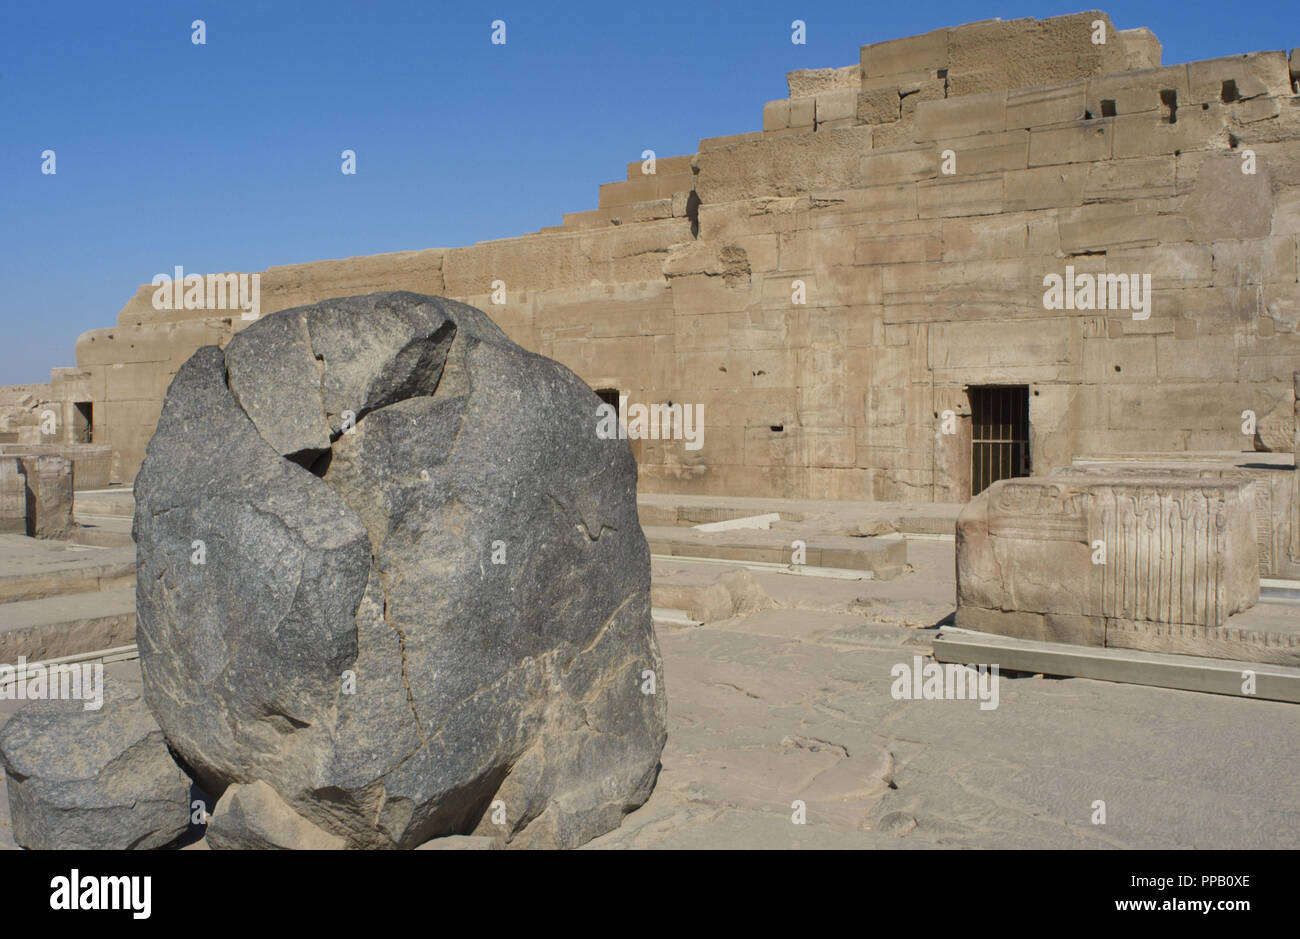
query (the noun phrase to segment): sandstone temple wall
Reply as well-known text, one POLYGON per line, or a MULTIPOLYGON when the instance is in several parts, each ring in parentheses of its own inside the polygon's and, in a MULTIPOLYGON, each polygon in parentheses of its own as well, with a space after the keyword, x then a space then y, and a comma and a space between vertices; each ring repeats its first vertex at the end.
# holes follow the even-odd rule
MULTIPOLYGON (((1292 375, 1300 365, 1300 112, 1295 55, 1271 51, 1161 68, 1159 44, 1147 29, 1117 31, 1104 13, 1086 13, 1043 20, 989 21, 863 47, 854 66, 790 73, 790 97, 765 106, 759 132, 702 140, 697 154, 659 159, 653 176, 631 162, 626 180, 600 186, 598 206, 534 234, 480 244, 270 268, 261 275, 262 314, 334 296, 397 288, 449 296, 484 308, 517 342, 566 364, 596 389, 617 389, 635 402, 703 404, 703 448, 658 439, 635 442, 643 491, 847 499, 964 501, 971 492, 969 385, 1027 384, 1033 473, 1068 465, 1081 454, 1248 450, 1241 413, 1248 409, 1292 435, 1292 375), (1077 273, 1150 276, 1148 317, 1127 310, 1045 309, 1044 277, 1077 273), (941 433, 940 416, 950 409, 957 432, 941 433), (493 281, 505 281, 505 303, 493 304, 493 281)), ((116 326, 83 334, 75 352, 94 404, 94 441, 114 446, 113 478, 129 482, 139 465, 170 378, 199 345, 226 342, 243 324, 237 311, 156 311, 146 285, 120 312, 116 326)))

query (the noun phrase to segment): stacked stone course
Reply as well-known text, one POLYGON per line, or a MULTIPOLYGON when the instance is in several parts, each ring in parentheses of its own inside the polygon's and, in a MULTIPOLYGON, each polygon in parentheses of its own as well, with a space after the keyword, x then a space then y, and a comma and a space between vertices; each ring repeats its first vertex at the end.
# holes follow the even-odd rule
MULTIPOLYGON (((764 107, 761 132, 702 140, 697 154, 658 158, 653 175, 629 162, 626 180, 600 186, 598 206, 535 234, 480 244, 270 268, 262 273, 262 314, 335 296, 398 289, 448 296, 485 308, 521 345, 562 361, 596 389, 615 389, 638 402, 691 402, 704 406, 706 446, 694 453, 672 439, 635 441, 642 491, 845 499, 964 501, 971 496, 969 385, 1029 385, 1032 467, 1039 474, 1097 453, 1239 451, 1252 445, 1239 426, 1247 408, 1292 434, 1292 375, 1300 358, 1297 240, 1300 227, 1300 110, 1294 53, 1266 52, 1161 67, 1159 43, 1148 29, 1117 29, 1103 12, 1040 20, 987 21, 863 47, 856 65, 789 73, 790 97, 764 107), (1082 274, 1151 275, 1150 316, 1136 319, 1128 310, 1045 310, 1043 278, 1068 267, 1082 274), (957 434, 936 432, 945 409, 958 416, 957 434), (504 281, 505 304, 493 304, 494 281, 504 281), (791 302, 801 281, 807 302, 791 302), (1249 150, 1256 172, 1241 171, 1249 150)), ((120 312, 116 326, 83 334, 75 350, 95 405, 95 440, 114 447, 113 479, 133 479, 172 375, 199 345, 224 344, 247 323, 228 310, 155 311, 146 285, 120 312)))

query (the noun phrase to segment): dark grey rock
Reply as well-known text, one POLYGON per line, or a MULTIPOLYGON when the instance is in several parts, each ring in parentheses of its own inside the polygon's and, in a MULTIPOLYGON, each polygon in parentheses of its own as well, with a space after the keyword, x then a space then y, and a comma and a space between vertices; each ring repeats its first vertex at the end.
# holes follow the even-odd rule
POLYGON ((105 677, 103 707, 88 711, 83 700, 32 701, 22 707, 0 730, 0 756, 5 772, 15 842, 30 849, 151 849, 171 842, 186 833, 190 818, 190 780, 169 754, 162 733, 137 689, 105 677))
POLYGON ((314 456, 330 448, 330 428, 324 418, 319 365, 314 356, 303 317, 298 314, 296 328, 265 331, 260 342, 231 343, 227 350, 225 361, 229 389, 244 412, 252 417, 262 437, 283 456, 302 453, 314 456), (297 388, 292 396, 279 396, 285 386, 297 388))
POLYGON ((413 847, 436 837, 475 832, 526 844, 572 847, 611 829, 652 791, 666 734, 662 667, 650 620, 648 548, 636 517, 634 462, 626 442, 596 437, 598 398, 567 368, 517 347, 481 311, 453 301, 403 292, 333 300, 268 316, 236 335, 225 350, 202 348, 177 373, 136 483, 139 637, 146 698, 170 741, 209 791, 262 779, 298 814, 356 847, 413 847), (644 670, 656 672, 657 694, 642 694, 644 670), (195 540, 205 543, 206 564, 191 564, 195 540))

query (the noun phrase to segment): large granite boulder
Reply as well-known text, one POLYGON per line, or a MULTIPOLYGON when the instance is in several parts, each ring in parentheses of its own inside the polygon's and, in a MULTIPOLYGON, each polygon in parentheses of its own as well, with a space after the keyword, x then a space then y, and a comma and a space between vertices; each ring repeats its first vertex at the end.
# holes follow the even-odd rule
POLYGON ((225 350, 203 347, 177 372, 135 486, 140 654, 146 697, 170 743, 214 796, 231 783, 265 782, 301 818, 355 847, 414 847, 433 838, 482 830, 525 845, 574 846, 613 828, 652 791, 666 734, 661 662, 650 619, 648 548, 636 517, 634 461, 626 442, 597 436, 597 396, 567 368, 513 344, 481 311, 455 301, 398 292, 331 300, 266 316, 236 335, 225 350))
POLYGON ((0 760, 4 767, 15 841, 26 848, 43 850, 157 848, 187 833, 191 810, 191 782, 170 755, 162 733, 137 689, 109 678, 104 681, 102 707, 88 709, 84 699, 37 700, 25 704, 0 730, 0 760))

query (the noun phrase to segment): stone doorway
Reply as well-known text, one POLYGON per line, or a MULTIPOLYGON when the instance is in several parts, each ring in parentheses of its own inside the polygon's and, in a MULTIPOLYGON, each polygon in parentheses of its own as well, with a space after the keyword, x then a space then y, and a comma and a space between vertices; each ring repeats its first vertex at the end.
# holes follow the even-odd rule
POLYGON ((93 435, 93 402, 75 402, 73 410, 73 426, 72 430, 74 443, 91 443, 93 435))
POLYGON ((971 386, 968 391, 971 408, 972 439, 971 454, 971 496, 977 495, 997 480, 1030 476, 1031 472, 1029 433, 1029 390, 1027 385, 971 386))

